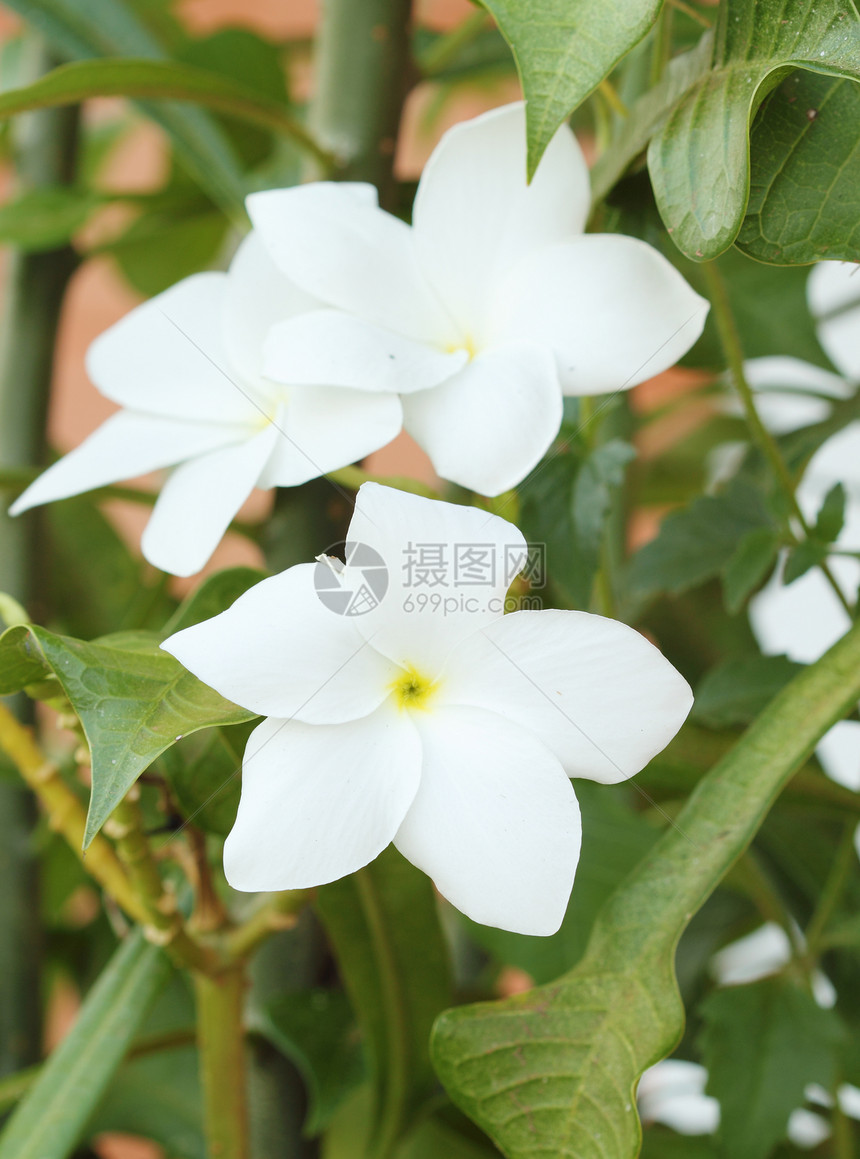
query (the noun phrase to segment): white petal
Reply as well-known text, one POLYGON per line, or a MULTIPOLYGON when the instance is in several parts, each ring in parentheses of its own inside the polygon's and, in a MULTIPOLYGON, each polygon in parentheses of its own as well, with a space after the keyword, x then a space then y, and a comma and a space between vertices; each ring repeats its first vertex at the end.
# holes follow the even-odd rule
POLYGON ((855 792, 860 792, 860 722, 849 720, 843 720, 834 725, 821 739, 816 748, 816 755, 828 777, 837 783, 855 792))
POLYGON ((86 366, 90 377, 103 395, 124 406, 148 413, 205 422, 253 422, 260 416, 252 392, 228 357, 223 340, 222 320, 227 274, 212 272, 193 275, 139 306, 98 337, 87 351, 86 366))
POLYGON ((820 319, 817 328, 819 340, 833 363, 843 375, 855 382, 860 380, 860 265, 849 262, 824 262, 814 266, 807 283, 807 294, 812 313, 820 319))
MULTIPOLYGON (((783 654, 800 663, 813 663, 847 631, 851 624, 850 618, 836 599, 828 583, 818 569, 812 569, 788 586, 783 586, 778 572, 752 600, 749 607, 750 623, 764 653, 776 655, 783 654)), ((855 560, 833 559, 833 571, 841 581, 860 570, 855 560)), ((856 579, 852 590, 849 586, 848 591, 856 590, 856 579)))
MULTIPOLYGON (((825 442, 815 453, 808 464, 798 491, 798 498, 802 500, 810 487, 814 489, 811 493, 812 502, 820 502, 825 492, 838 482, 842 482, 849 494, 849 503, 846 513, 846 525, 838 539, 839 547, 860 546, 860 469, 860 422, 852 421, 825 442)), ((817 507, 811 514, 817 514, 817 507)))
POLYGON ((263 349, 266 336, 273 325, 296 314, 319 308, 319 302, 290 281, 271 259, 260 235, 252 231, 240 244, 231 262, 226 282, 223 307, 224 342, 233 364, 250 378, 259 378, 263 373, 263 349))
POLYGON ((711 971, 715 979, 724 986, 745 984, 781 971, 793 957, 791 943, 785 929, 773 922, 767 922, 752 933, 726 946, 713 956, 711 963, 711 971))
POLYGON ((224 873, 233 888, 246 891, 308 888, 336 880, 367 865, 389 844, 414 797, 418 783, 421 755, 419 738, 407 715, 385 706, 364 719, 334 726, 310 725, 291 720, 267 719, 251 734, 244 754, 241 797, 236 822, 224 845, 224 873))
POLYGON ((347 537, 349 543, 365 544, 379 554, 388 574, 389 588, 378 606, 355 620, 361 632, 382 652, 403 666, 412 666, 429 679, 437 675, 448 652, 460 639, 501 616, 506 589, 525 563, 527 549, 521 531, 504 520, 476 508, 430 500, 368 482, 361 487, 347 537))
POLYGON ((475 921, 524 934, 549 935, 557 931, 564 916, 579 857, 581 831, 578 805, 571 785, 557 761, 537 740, 501 717, 476 709, 445 707, 412 714, 422 740, 423 759, 419 790, 394 840, 399 851, 431 877, 440 891, 451 903, 475 921))
POLYGON ((148 561, 162 570, 178 576, 190 576, 201 570, 217 546, 232 520, 253 489, 274 447, 277 432, 270 426, 242 443, 189 460, 174 470, 163 486, 141 540, 141 550, 148 561))
POLYGON ((674 737, 692 706, 692 694, 685 680, 651 643, 624 623, 576 611, 544 610, 512 612, 469 638, 451 654, 439 688, 446 703, 474 705, 497 712, 538 736, 562 763, 568 774, 613 784, 635 774, 674 737))
POLYGON ((803 1149, 812 1149, 817 1147, 831 1135, 831 1128, 828 1122, 821 1116, 804 1108, 796 1108, 789 1116, 786 1132, 787 1138, 797 1147, 803 1149))
POLYGON ((325 302, 414 339, 449 345, 458 335, 419 268, 411 230, 405 223, 357 196, 350 185, 320 182, 282 190, 254 193, 245 202, 252 220, 276 263, 296 284, 325 302))
POLYGON ((640 1116, 644 1123, 659 1122, 684 1135, 712 1134, 719 1126, 720 1110, 718 1100, 704 1093, 708 1076, 704 1067, 695 1063, 677 1059, 666 1059, 645 1071, 641 1077, 637 1092, 637 1100, 640 1116))
POLYGON ((421 263, 451 313, 465 328, 480 326, 486 301, 501 276, 526 252, 582 234, 590 205, 590 186, 587 166, 575 137, 566 125, 559 129, 545 152, 531 185, 526 181, 526 133, 524 105, 520 102, 490 111, 446 131, 423 170, 414 205, 413 222, 421 263))
POLYGON ((423 390, 444 381, 461 369, 469 359, 465 349, 448 352, 435 346, 413 340, 340 311, 324 310, 304 314, 274 325, 266 344, 265 372, 277 382, 302 385, 335 385, 367 391, 392 391, 404 393, 423 390))
POLYGON ((173 635, 161 645, 197 676, 230 700, 262 714, 283 718, 292 717, 310 724, 340 723, 369 715, 391 694, 389 686, 398 670, 375 651, 355 628, 355 619, 334 613, 321 602, 314 588, 315 564, 300 564, 255 585, 222 614, 173 635))
POLYGON ((837 1096, 839 1101, 840 1107, 845 1114, 856 1120, 860 1120, 860 1089, 848 1083, 840 1084, 840 1086, 837 1091, 837 1096))
POLYGON ((564 392, 579 395, 601 394, 627 389, 671 366, 692 346, 701 333, 709 306, 660 253, 642 241, 619 235, 587 235, 568 243, 549 247, 523 260, 503 283, 493 308, 492 333, 501 339, 537 342, 555 351, 564 392))
POLYGON ((81 444, 38 477, 10 508, 10 513, 16 515, 32 507, 172 465, 180 461, 238 441, 245 437, 245 428, 219 424, 172 420, 122 411, 108 419, 81 444))
POLYGON ((562 416, 562 397, 553 354, 534 345, 503 345, 477 355, 459 373, 439 387, 403 398, 405 427, 429 455, 439 475, 479 493, 494 496, 518 484, 540 460, 559 430, 562 416))
MULTIPOLYGON (((756 408, 765 425, 776 434, 783 434, 822 420, 828 416, 832 409, 828 398, 841 399, 849 396, 850 388, 844 380, 827 371, 794 358, 775 356, 752 359, 743 364, 748 383, 756 392, 756 408)), ((728 400, 730 412, 741 416, 742 408, 738 399, 732 398, 728 400)))
POLYGON ((398 396, 330 387, 290 388, 288 403, 277 414, 279 438, 259 482, 260 487, 293 486, 357 461, 390 442, 402 428, 402 407, 398 396))

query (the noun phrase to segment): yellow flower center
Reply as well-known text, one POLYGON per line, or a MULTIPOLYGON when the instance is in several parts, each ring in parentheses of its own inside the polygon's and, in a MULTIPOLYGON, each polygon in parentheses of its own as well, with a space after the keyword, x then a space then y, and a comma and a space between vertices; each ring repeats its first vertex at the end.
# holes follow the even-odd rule
POLYGON ((461 341, 449 343, 445 349, 447 353, 454 353, 463 350, 467 353, 470 361, 475 357, 478 352, 477 345, 471 335, 466 335, 461 341))
POLYGON ((417 709, 426 710, 438 686, 436 682, 426 677, 410 666, 392 682, 391 688, 394 694, 399 709, 417 709))

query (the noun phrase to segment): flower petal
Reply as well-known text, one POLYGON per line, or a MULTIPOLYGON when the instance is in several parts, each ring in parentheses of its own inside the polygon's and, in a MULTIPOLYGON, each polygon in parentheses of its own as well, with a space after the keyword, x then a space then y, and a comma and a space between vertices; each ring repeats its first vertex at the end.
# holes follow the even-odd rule
POLYGON ((165 419, 121 410, 109 418, 80 445, 49 468, 32 483, 10 508, 10 513, 16 515, 32 507, 72 496, 95 488, 173 465, 181 460, 204 453, 242 439, 245 432, 243 427, 235 428, 226 425, 165 419))
POLYGON ((192 420, 232 423, 257 421, 260 413, 247 383, 242 382, 224 347, 222 321, 227 274, 211 272, 193 275, 136 308, 102 334, 89 347, 86 360, 88 374, 103 395, 124 406, 146 413, 192 420))
POLYGON ((367 201, 351 184, 318 182, 288 189, 254 193, 245 201, 252 220, 276 263, 296 284, 323 301, 416 340, 449 345, 458 336, 419 267, 409 226, 367 201))
POLYGON ((439 686, 444 703, 469 705, 494 711, 538 736, 561 762, 568 775, 614 784, 635 774, 673 738, 689 712, 693 697, 685 680, 651 643, 627 625, 604 617, 573 611, 544 610, 512 612, 468 639, 452 653, 439 686))
POLYGON ((812 313, 819 318, 817 329, 819 340, 833 363, 841 373, 854 382, 860 381, 860 271, 858 264, 849 262, 821 262, 813 268, 807 283, 807 295, 812 313))
POLYGON ((325 884, 355 871, 372 861, 391 841, 417 790, 421 758, 420 741, 408 715, 384 706, 364 719, 334 726, 307 725, 293 720, 266 719, 250 736, 244 755, 241 799, 236 822, 223 847, 226 878, 233 888, 245 891, 299 889, 325 884))
POLYGON ((459 373, 438 387, 403 398, 405 427, 430 456, 438 475, 484 495, 495 496, 519 483, 541 459, 559 430, 562 416, 562 398, 555 362, 550 352, 536 345, 502 345, 477 355, 459 373))
POLYGON ((273 328, 266 343, 265 373, 277 382, 300 385, 335 385, 367 391, 391 391, 403 393, 424 390, 448 379, 463 367, 469 357, 465 350, 445 351, 435 346, 413 340, 340 311, 318 310, 283 321, 273 328))
POLYGON ((480 509, 426 499, 368 482, 359 491, 347 538, 348 544, 362 544, 378 552, 387 570, 388 589, 378 606, 355 619, 360 632, 380 651, 402 666, 415 668, 430 679, 438 673, 449 650, 464 637, 501 616, 506 589, 525 564, 527 549, 522 534, 515 526, 480 509))
POLYGON ((581 234, 590 208, 590 186, 587 165, 575 137, 567 126, 561 127, 550 143, 530 184, 526 181, 526 133, 524 103, 520 102, 495 109, 454 126, 444 134, 423 171, 414 204, 413 223, 421 264, 451 314, 466 327, 480 327, 486 301, 501 276, 527 252, 581 234))
POLYGON ((338 615, 324 606, 314 590, 314 564, 300 564, 255 585, 222 614, 172 635, 161 646, 180 660, 183 665, 225 697, 256 712, 281 718, 293 717, 310 724, 341 723, 371 714, 390 694, 389 686, 396 673, 395 667, 371 648, 356 628, 354 618, 338 615))
MULTIPOLYGON (((829 400, 848 397, 851 392, 849 384, 837 376, 816 366, 791 357, 767 356, 744 361, 744 370, 748 383, 756 392, 756 407, 762 420, 769 430, 777 434, 783 434, 825 419, 833 409, 829 400)), ((741 417, 743 409, 739 400, 733 396, 728 399, 726 410, 741 417)))
POLYGON ((288 404, 278 413, 277 422, 280 436, 258 484, 262 488, 296 485, 359 460, 388 443, 398 434, 402 426, 402 408, 399 396, 331 387, 290 388, 288 404))
POLYGON ((269 330, 276 323, 305 311, 317 309, 321 303, 289 280, 271 259, 260 235, 252 231, 240 244, 231 262, 225 286, 223 309, 223 332, 224 342, 232 363, 250 378, 259 378, 263 373, 263 348, 269 330))
POLYGON ((579 857, 581 834, 579 810, 573 788, 556 759, 539 742, 517 726, 492 713, 476 709, 449 707, 413 714, 424 750, 419 790, 393 842, 402 854, 431 876, 443 896, 474 921, 524 934, 550 935, 559 928, 565 912, 579 857))
POLYGON ((660 253, 642 241, 619 235, 586 235, 565 244, 551 246, 524 259, 503 283, 493 307, 491 334, 502 340, 535 342, 554 350, 565 394, 592 395, 627 389, 673 365, 694 343, 702 331, 709 306, 660 253))
POLYGON ((189 460, 174 470, 164 484, 141 540, 141 549, 146 559, 156 567, 177 576, 190 576, 201 570, 217 546, 232 520, 253 489, 274 448, 278 432, 270 425, 255 436, 241 443, 189 460))

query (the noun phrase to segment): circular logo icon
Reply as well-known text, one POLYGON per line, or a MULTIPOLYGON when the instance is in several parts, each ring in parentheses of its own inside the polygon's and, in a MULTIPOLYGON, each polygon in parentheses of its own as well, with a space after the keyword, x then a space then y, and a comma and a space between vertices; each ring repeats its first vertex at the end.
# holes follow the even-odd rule
POLYGON ((348 541, 329 548, 326 553, 318 556, 314 574, 314 586, 320 601, 335 614, 353 617, 363 615, 375 609, 385 596, 389 585, 388 570, 382 557, 374 548, 362 543, 348 541), (338 557, 341 552, 344 560, 338 557))

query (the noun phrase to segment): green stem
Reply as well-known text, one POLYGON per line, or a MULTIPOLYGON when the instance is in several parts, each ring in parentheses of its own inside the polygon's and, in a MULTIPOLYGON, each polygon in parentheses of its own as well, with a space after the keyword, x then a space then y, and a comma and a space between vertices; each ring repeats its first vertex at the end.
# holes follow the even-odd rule
POLYGON ((847 823, 837 852, 815 910, 805 932, 808 956, 812 961, 817 957, 827 928, 842 895, 845 886, 856 864, 856 854, 854 844, 854 832, 856 828, 856 820, 852 817, 847 823))
POLYGON ((255 911, 247 920, 227 934, 225 941, 226 955, 232 960, 238 960, 250 956, 262 942, 277 931, 294 928, 299 914, 309 902, 312 895, 310 890, 294 890, 275 894, 255 911))
MULTIPOLYGON (((744 372, 742 346, 724 281, 714 261, 703 263, 703 271, 706 279, 717 328, 732 380, 740 398, 751 435, 768 463, 793 515, 807 538, 811 530, 797 502, 793 478, 774 438, 764 425, 757 411, 753 394, 744 372)), ((853 621, 854 611, 825 561, 819 565, 839 602, 853 621)))
POLYGON ((245 982, 244 971, 241 966, 235 966, 214 977, 199 973, 194 975, 198 1022, 198 1041, 209 1159, 249 1159, 245 1046, 242 1017, 245 982))
POLYGON ((340 162, 339 178, 346 180, 368 181, 378 187, 382 207, 391 208, 397 194, 393 176, 393 164, 403 103, 411 81, 410 34, 411 0, 323 0, 315 56, 316 86, 310 114, 310 126, 315 139, 340 162))
POLYGON ((650 80, 652 88, 660 82, 671 57, 673 21, 674 11, 671 5, 665 3, 654 30, 654 38, 651 57, 650 80))
POLYGON ((420 72, 424 78, 429 80, 446 71, 450 64, 455 61, 460 52, 474 40, 489 23, 489 13, 482 9, 469 14, 454 29, 438 38, 434 43, 420 58, 418 62, 420 72))

